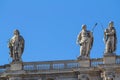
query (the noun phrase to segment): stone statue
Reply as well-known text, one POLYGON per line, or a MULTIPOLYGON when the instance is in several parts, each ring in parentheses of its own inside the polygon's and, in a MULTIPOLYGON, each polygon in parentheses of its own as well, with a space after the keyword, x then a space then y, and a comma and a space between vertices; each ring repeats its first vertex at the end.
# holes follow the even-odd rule
POLYGON ((113 53, 116 49, 117 38, 116 35, 116 31, 114 27, 114 22, 112 20, 109 24, 108 28, 104 31, 104 35, 105 47, 105 54, 113 53))
POLYGON ((86 25, 82 25, 82 30, 79 34, 77 38, 77 44, 81 45, 80 46, 80 57, 90 58, 89 57, 90 51, 92 47, 93 43, 93 36, 92 32, 87 30, 86 27, 87 29, 86 25))
POLYGON ((14 32, 14 36, 10 39, 8 46, 10 50, 10 55, 12 58, 13 63, 14 62, 19 61, 21 61, 21 57, 23 53, 24 49, 24 44, 25 42, 23 38, 20 34, 19 30, 15 30, 14 32))

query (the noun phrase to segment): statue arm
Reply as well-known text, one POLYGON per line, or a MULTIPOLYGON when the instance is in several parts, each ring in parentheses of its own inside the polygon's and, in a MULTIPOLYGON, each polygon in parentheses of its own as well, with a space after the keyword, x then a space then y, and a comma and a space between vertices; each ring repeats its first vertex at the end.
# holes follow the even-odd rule
POLYGON ((9 40, 8 45, 9 49, 12 45, 11 42, 11 40, 9 40))
POLYGON ((23 39, 22 46, 22 54, 24 50, 24 47, 25 41, 23 39))
POLYGON ((115 30, 110 31, 112 32, 106 32, 106 35, 110 36, 108 35, 114 35, 115 31, 115 30))
POLYGON ((8 43, 8 49, 9 47, 11 51, 13 47, 13 40, 11 38, 8 43))
POLYGON ((8 46, 10 50, 10 51, 9 53, 11 58, 13 55, 13 48, 12 43, 12 39, 11 39, 8 44, 8 46))
POLYGON ((25 41, 23 37, 21 35, 21 41, 20 39, 21 43, 20 41, 21 46, 22 54, 24 50, 24 47, 25 41))
POLYGON ((81 35, 81 33, 79 33, 79 36, 78 34, 76 43, 80 45, 81 35))
POLYGON ((104 43, 106 44, 108 37, 107 32, 108 34, 108 29, 105 29, 104 34, 104 43))

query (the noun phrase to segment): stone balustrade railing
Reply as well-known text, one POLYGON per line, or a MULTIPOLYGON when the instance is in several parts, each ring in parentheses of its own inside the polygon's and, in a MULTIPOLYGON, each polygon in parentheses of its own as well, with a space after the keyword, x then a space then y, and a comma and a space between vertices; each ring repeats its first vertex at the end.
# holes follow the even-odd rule
POLYGON ((52 61, 38 62, 24 62, 23 65, 23 69, 26 70, 58 70, 65 69, 78 68, 79 66, 79 65, 77 61, 78 60, 64 60, 60 61, 52 61))
POLYGON ((5 64, 7 65, 0 66, 0 74, 8 70, 9 70, 10 66, 9 64, 5 64))
POLYGON ((0 73, 2 73, 6 71, 6 69, 5 68, 1 68, 0 71, 0 73))
POLYGON ((103 58, 98 58, 96 59, 91 59, 91 67, 96 67, 100 64, 103 64, 103 58))
MULTIPOLYGON (((49 61, 35 62, 23 62, 23 70, 30 71, 37 70, 35 71, 39 70, 37 71, 50 70, 60 70, 71 69, 80 68, 81 67, 79 61, 75 60, 59 60, 57 61, 49 61)), ((90 66, 93 67, 98 67, 98 65, 100 65, 104 64, 103 58, 98 58, 96 59, 90 59, 90 66)), ((10 65, 8 64, 6 65, 0 66, 0 73, 6 72, 5 71, 10 69, 10 65)), ((120 56, 116 56, 116 64, 120 64, 120 56)))
MULTIPOLYGON (((52 61, 38 62, 24 62, 23 65, 23 69, 26 70, 57 70, 68 69, 79 68, 80 67, 80 63, 76 60, 63 60, 61 61, 52 61)), ((101 58, 97 58, 99 59, 93 59, 89 60, 91 61, 91 67, 96 67, 100 64, 103 64, 103 59, 101 58)))

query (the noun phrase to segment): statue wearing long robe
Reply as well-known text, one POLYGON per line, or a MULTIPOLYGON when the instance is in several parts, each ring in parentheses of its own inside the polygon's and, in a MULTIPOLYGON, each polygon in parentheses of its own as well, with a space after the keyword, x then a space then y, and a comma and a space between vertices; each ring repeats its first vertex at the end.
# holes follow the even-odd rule
POLYGON ((21 57, 23 53, 24 49, 24 42, 25 42, 23 38, 20 34, 18 30, 16 30, 14 31, 14 35, 10 40, 8 46, 10 50, 10 55, 12 58, 14 63, 16 61, 21 61, 21 57))
POLYGON ((114 27, 114 23, 112 21, 109 23, 109 27, 105 30, 104 34, 105 46, 105 54, 112 53, 116 50, 117 37, 116 36, 116 31, 114 27))
POLYGON ((92 48, 93 42, 93 36, 91 31, 86 30, 86 25, 82 25, 82 30, 79 34, 77 40, 77 44, 81 45, 80 46, 80 56, 83 57, 89 57, 91 48, 92 48))

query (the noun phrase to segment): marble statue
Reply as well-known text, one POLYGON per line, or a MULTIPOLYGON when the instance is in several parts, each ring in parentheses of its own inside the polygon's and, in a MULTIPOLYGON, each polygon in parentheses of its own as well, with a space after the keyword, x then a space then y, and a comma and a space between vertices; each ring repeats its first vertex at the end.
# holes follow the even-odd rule
POLYGON ((91 47, 92 49, 93 41, 93 35, 91 31, 88 31, 86 25, 82 25, 82 30, 79 34, 77 38, 77 44, 81 45, 80 46, 80 57, 82 57, 89 58, 91 47))
POLYGON ((14 62, 19 61, 21 61, 21 57, 23 53, 24 49, 24 43, 25 43, 24 39, 20 34, 19 30, 15 30, 14 32, 14 36, 10 39, 8 46, 10 50, 10 55, 12 58, 13 63, 14 62))
POLYGON ((114 27, 114 22, 112 20, 109 24, 108 28, 106 30, 105 28, 104 35, 105 49, 105 54, 113 53, 116 49, 116 41, 117 43, 116 31, 114 27))

